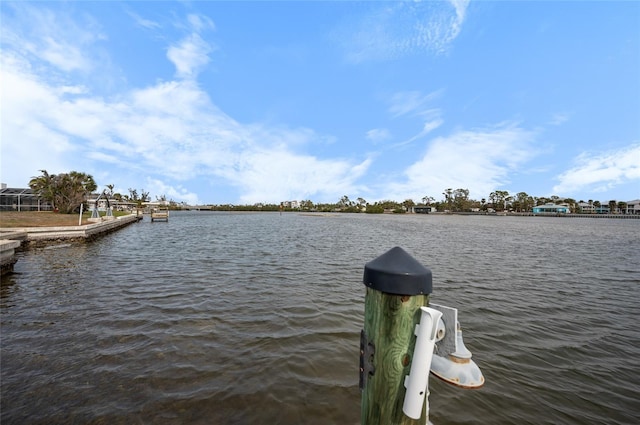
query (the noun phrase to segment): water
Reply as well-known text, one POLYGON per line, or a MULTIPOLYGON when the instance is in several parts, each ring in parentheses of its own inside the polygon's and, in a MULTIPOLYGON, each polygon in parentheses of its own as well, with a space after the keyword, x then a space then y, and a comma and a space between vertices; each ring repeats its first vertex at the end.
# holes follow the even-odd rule
POLYGON ((362 283, 363 264, 399 245, 434 272, 432 302, 458 308, 466 342, 487 381, 481 390, 462 390, 431 378, 430 419, 436 424, 636 424, 640 415, 640 306, 640 220, 414 215, 352 215, 244 214, 189 212, 173 214, 168 223, 145 220, 88 244, 66 244, 20 253, 14 275, 3 277, 1 297, 1 423, 6 424, 355 424, 360 422, 360 392, 358 387, 359 333, 363 325, 365 287, 362 283))

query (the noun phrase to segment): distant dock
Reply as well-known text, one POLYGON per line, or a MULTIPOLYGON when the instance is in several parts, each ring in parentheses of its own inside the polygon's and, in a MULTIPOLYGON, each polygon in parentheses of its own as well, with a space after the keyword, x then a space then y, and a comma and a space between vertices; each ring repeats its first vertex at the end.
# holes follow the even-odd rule
POLYGON ((169 211, 168 209, 166 210, 160 210, 152 211, 151 214, 151 220, 152 222, 157 221, 167 221, 168 223, 169 217, 169 211))

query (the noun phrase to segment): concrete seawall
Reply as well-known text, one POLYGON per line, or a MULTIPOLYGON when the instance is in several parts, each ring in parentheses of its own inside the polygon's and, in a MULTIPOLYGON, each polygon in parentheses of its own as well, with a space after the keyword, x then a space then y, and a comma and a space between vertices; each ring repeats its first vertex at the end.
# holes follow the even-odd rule
POLYGON ((26 249, 49 245, 58 241, 90 241, 100 236, 114 231, 128 225, 139 221, 141 217, 132 214, 115 218, 104 219, 99 222, 91 224, 78 226, 38 227, 20 228, 0 228, 0 263, 2 271, 2 275, 13 271, 13 265, 16 263, 15 254, 16 249, 26 249))

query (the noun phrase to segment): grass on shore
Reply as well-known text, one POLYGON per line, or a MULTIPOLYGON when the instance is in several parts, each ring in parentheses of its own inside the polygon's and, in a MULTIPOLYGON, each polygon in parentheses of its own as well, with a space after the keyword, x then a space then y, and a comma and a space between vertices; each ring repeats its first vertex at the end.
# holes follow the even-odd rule
MULTIPOLYGON (((30 211, 16 212, 18 211, 0 211, 0 228, 7 228, 43 227, 72 226, 78 226, 79 222, 79 214, 64 214, 47 211, 42 212, 30 211)), ((82 225, 92 224, 87 220, 91 217, 91 212, 85 212, 82 217, 82 225)), ((128 214, 127 212, 114 212, 114 216, 119 216, 128 214)), ((105 212, 101 212, 102 217, 105 212)))

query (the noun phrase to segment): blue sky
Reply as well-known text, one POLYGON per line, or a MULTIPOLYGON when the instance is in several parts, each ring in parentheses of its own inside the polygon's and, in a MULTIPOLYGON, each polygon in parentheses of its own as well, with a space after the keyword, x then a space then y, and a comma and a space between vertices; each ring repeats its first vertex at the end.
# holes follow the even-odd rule
POLYGON ((253 204, 309 199, 315 202, 336 202, 344 195, 369 201, 442 198, 444 189, 469 188, 472 199, 486 198, 495 190, 580 199, 629 201, 640 198, 640 2, 544 1, 456 1, 376 2, 207 2, 1 2, 1 181, 12 187, 23 187, 44 168, 50 173, 77 171, 91 173, 101 189, 110 183, 123 195, 133 188, 180 202, 253 204))

